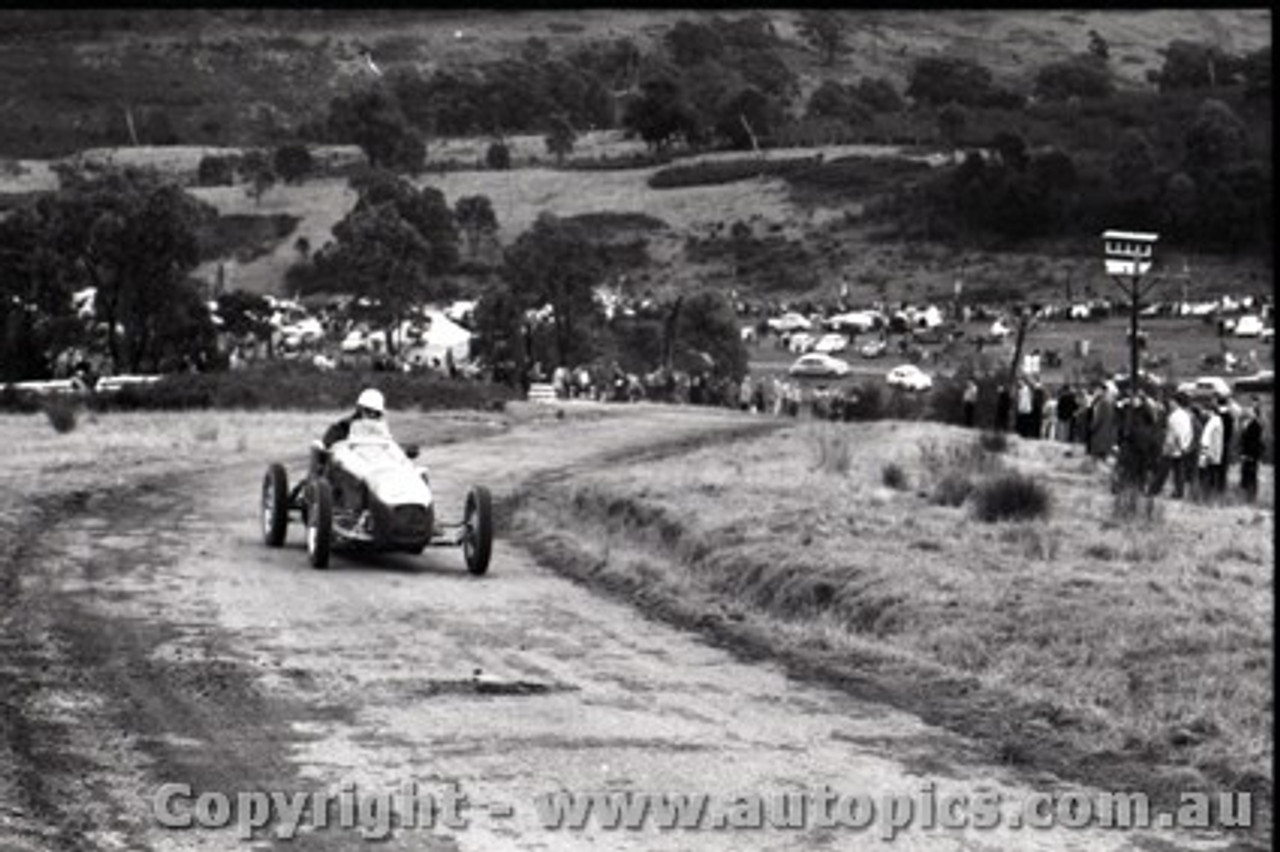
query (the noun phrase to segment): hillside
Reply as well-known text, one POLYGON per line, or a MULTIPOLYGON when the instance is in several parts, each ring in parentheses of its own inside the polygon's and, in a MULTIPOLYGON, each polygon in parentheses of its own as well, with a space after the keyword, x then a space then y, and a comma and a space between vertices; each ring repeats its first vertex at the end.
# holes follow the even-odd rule
MULTIPOLYGON (((0 12, 0 157, 48 158, 87 147, 129 144, 128 113, 140 143, 251 145, 280 141, 301 123, 321 117, 331 97, 371 78, 361 54, 366 49, 386 75, 406 66, 420 70, 461 69, 518 53, 530 38, 541 39, 553 56, 592 43, 627 37, 646 50, 677 20, 705 18, 712 12, 659 10, 467 11, 275 10, 0 12)), ((883 76, 901 88, 912 62, 921 57, 945 54, 982 60, 1001 85, 1024 84, 1037 66, 1085 50, 1091 28, 1103 34, 1111 46, 1115 72, 1122 82, 1137 84, 1161 62, 1157 51, 1174 38, 1211 40, 1224 49, 1242 53, 1270 43, 1270 11, 1254 10, 1003 11, 847 11, 849 49, 827 68, 797 34, 793 10, 766 13, 782 43, 777 55, 798 75, 802 97, 826 79, 846 80, 868 75, 883 76)))
MULTIPOLYGON (((523 54, 535 40, 553 57, 625 37, 644 51, 655 49, 674 23, 736 13, 608 10, 507 12, 330 10, 301 12, 277 9, 57 13, 0 11, 0 104, 9 120, 0 124, 0 199, 7 207, 58 185, 50 160, 152 166, 192 186, 200 157, 289 140, 300 124, 322 118, 335 95, 367 87, 373 79, 365 51, 385 76, 402 69, 458 72, 523 54)), ((427 138, 427 170, 414 183, 438 187, 451 205, 468 195, 485 195, 494 203, 500 244, 508 245, 544 211, 567 217, 591 213, 644 214, 667 226, 646 233, 649 263, 630 278, 638 290, 658 292, 705 284, 766 298, 830 298, 842 290, 855 300, 947 298, 960 277, 969 293, 1006 287, 1057 297, 1074 282, 1076 293, 1106 295, 1109 287, 1093 260, 1091 228, 1067 238, 1024 241, 1012 252, 895 235, 863 214, 885 192, 915 183, 928 169, 906 172, 895 163, 949 163, 928 112, 909 122, 927 128, 920 147, 827 144, 804 150, 770 149, 768 159, 825 157, 807 182, 755 175, 725 183, 653 188, 658 167, 603 170, 552 168, 542 134, 503 134, 515 168, 506 172, 482 168, 493 135, 427 138), (884 158, 885 167, 865 168, 848 155, 884 158)), ((845 11, 847 49, 826 66, 797 29, 797 12, 767 12, 776 40, 770 51, 795 75, 794 113, 823 82, 880 77, 902 92, 913 62, 931 56, 971 58, 991 70, 995 85, 1028 92, 1036 68, 1084 50, 1094 29, 1110 43, 1109 69, 1121 92, 1152 89, 1144 78, 1164 61, 1159 51, 1174 39, 1207 40, 1238 54, 1269 44, 1271 14, 1266 10, 1051 12, 845 11)), ((363 158, 357 148, 312 146, 313 156, 331 161, 318 176, 296 185, 278 184, 255 200, 242 185, 191 189, 225 216, 215 253, 196 272, 204 280, 260 292, 283 292, 285 272, 303 247, 320 248, 355 201, 341 165, 363 158)), ((1271 278, 1266 252, 1213 256, 1168 248, 1163 257, 1173 267, 1193 267, 1195 293, 1254 292, 1271 278)), ((1030 146, 1087 144, 1079 163, 1095 166, 1128 119, 1124 102, 1102 119, 1080 121, 1079 137, 1069 121, 1029 123, 1025 132, 1030 146)), ((647 146, 615 129, 580 132, 570 158, 577 165, 643 154, 647 146)), ((974 110, 969 143, 981 145, 1002 127, 999 117, 974 110)), ((1182 136, 1178 113, 1162 125, 1165 151, 1182 136)), ((1270 152, 1270 122, 1251 116, 1251 131, 1270 152)), ((707 153, 689 162, 742 158, 742 153, 707 153)))

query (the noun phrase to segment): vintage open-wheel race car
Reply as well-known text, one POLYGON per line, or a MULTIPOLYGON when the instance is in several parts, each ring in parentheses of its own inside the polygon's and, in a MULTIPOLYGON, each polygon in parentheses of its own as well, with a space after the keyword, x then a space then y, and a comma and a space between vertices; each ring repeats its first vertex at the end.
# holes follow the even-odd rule
POLYGON ((327 448, 317 440, 311 447, 311 466, 306 476, 291 490, 285 466, 272 462, 264 476, 261 495, 261 521, 264 540, 269 547, 283 546, 290 517, 296 514, 305 526, 307 555, 313 568, 326 568, 333 549, 343 549, 420 554, 426 547, 461 547, 469 573, 482 576, 489 569, 493 531, 491 495, 484 486, 472 486, 467 493, 461 522, 447 525, 437 521, 428 472, 412 462, 419 452, 415 445, 404 446, 384 436, 350 437, 327 448))

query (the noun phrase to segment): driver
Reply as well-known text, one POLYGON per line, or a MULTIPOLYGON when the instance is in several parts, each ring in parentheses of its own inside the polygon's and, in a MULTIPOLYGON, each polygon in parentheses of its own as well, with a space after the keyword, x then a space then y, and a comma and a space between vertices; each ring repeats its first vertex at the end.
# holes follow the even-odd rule
POLYGON ((377 433, 390 439, 390 433, 384 417, 385 411, 385 401, 383 393, 377 389, 369 388, 362 391, 356 402, 356 408, 354 413, 331 424, 323 435, 322 442, 325 448, 330 448, 336 443, 350 437, 353 425, 358 423, 357 431, 365 435, 377 433))

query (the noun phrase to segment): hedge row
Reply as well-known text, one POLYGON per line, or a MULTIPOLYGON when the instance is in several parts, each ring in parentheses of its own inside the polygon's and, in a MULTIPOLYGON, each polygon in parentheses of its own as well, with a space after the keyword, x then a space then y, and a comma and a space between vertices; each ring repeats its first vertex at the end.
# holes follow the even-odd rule
MULTIPOLYGON (((128 386, 115 393, 96 395, 88 400, 89 407, 99 411, 215 409, 265 410, 331 410, 351 407, 360 391, 371 386, 383 391, 391 408, 429 410, 498 408, 517 394, 507 387, 482 382, 457 380, 431 375, 348 370, 322 371, 308 365, 283 363, 240 371, 169 375, 151 385, 128 386)), ((7 385, 0 389, 0 411, 30 413, 43 408, 40 396, 7 385)))
POLYGON ((654 189, 665 189, 721 185, 763 176, 778 177, 794 173, 800 170, 812 168, 820 162, 820 156, 769 160, 750 158, 704 162, 673 166, 657 171, 649 178, 648 185, 654 189))

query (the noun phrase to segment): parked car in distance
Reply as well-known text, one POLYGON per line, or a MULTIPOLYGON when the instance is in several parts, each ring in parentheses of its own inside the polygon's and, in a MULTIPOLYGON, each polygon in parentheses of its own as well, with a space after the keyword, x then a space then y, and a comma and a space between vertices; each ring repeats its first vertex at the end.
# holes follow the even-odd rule
POLYGON ((1226 397, 1231 395, 1231 387, 1225 379, 1215 376, 1202 376, 1193 380, 1181 383, 1178 387, 1178 391, 1186 394, 1195 399, 1210 399, 1220 397, 1226 397))
POLYGON ((816 339, 814 336, 806 332, 797 332, 790 334, 787 338, 787 347, 789 351, 795 354, 804 354, 813 350, 816 339))
POLYGON ((847 350, 849 345, 849 340, 844 334, 838 334, 832 333, 823 335, 812 347, 812 351, 825 354, 830 354, 843 352, 847 350))
POLYGON ((1234 328, 1234 335, 1238 337, 1257 337, 1262 334, 1264 327, 1261 317, 1257 315, 1246 315, 1239 318, 1236 322, 1234 328))
POLYGON ((1274 393, 1274 370, 1262 370, 1250 376, 1241 377, 1234 382, 1234 388, 1237 393, 1274 393))
POLYGON ((886 375, 886 381, 890 386, 912 391, 922 391, 931 389, 933 382, 932 378, 914 365, 906 364, 894 368, 886 375))
POLYGON ((811 329, 812 322, 798 313, 790 312, 784 314, 780 317, 770 318, 767 322, 768 327, 779 333, 811 329))
POLYGON ((801 356, 788 370, 789 375, 800 377, 804 376, 813 377, 842 377, 850 374, 851 368, 847 361, 825 354, 815 352, 801 356))
POLYGON ((862 345, 859 349, 859 354, 864 358, 871 359, 883 357, 887 354, 888 346, 887 342, 882 340, 872 340, 862 345))

